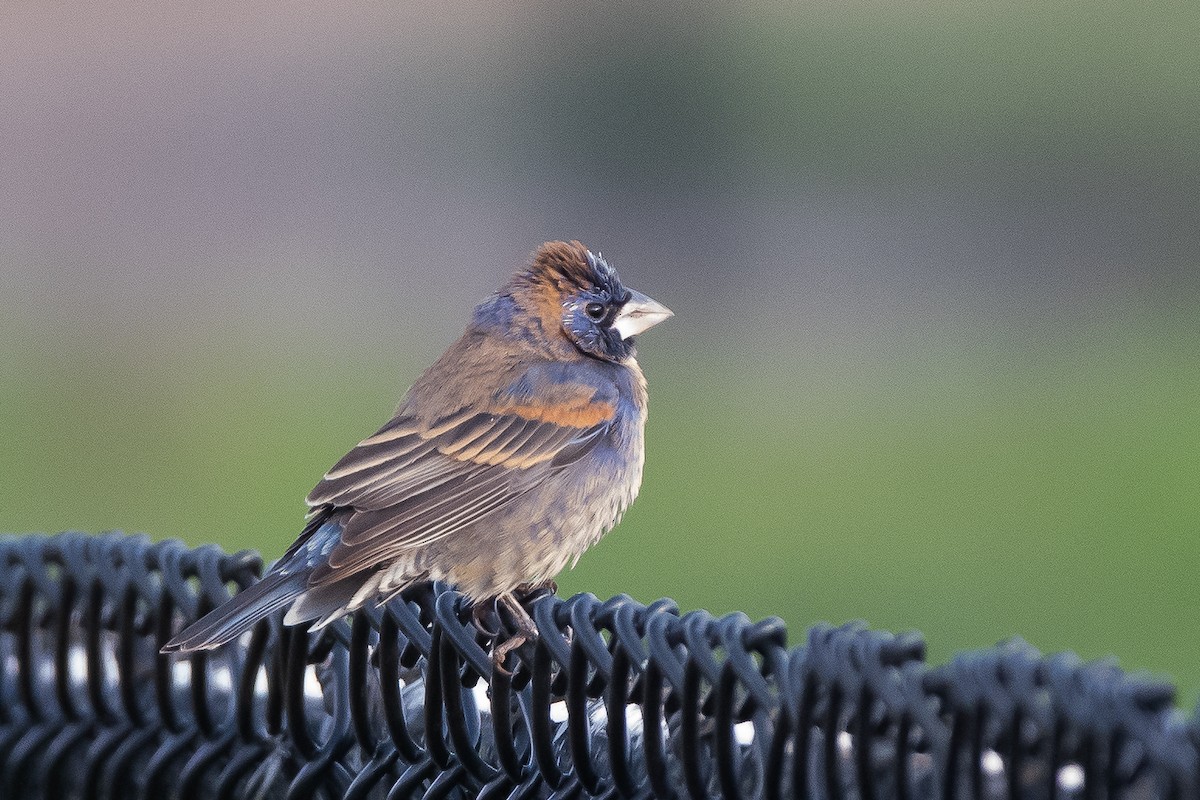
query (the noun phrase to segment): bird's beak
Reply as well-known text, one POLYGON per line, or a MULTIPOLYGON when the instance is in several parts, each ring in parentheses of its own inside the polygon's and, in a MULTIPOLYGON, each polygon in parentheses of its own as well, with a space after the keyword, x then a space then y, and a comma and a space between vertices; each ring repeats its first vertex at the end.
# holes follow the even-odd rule
POLYGON ((612 326, 624 340, 641 333, 655 325, 673 316, 673 312, 666 307, 647 296, 636 291, 630 290, 630 297, 625 303, 613 321, 612 326))

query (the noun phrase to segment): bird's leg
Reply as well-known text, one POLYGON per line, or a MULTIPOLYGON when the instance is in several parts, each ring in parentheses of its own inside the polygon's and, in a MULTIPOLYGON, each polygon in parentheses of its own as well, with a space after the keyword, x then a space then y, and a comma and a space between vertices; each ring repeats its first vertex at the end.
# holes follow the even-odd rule
POLYGON ((524 635, 529 640, 537 640, 539 633, 536 624, 522 605, 510 591, 499 596, 498 601, 512 616, 520 634, 524 635))
POLYGON ((512 592, 504 592, 498 596, 497 603, 503 606, 512 618, 517 630, 511 637, 494 647, 492 656, 494 669, 504 670, 504 663, 508 654, 528 642, 538 639, 538 630, 534 621, 516 599, 512 592))

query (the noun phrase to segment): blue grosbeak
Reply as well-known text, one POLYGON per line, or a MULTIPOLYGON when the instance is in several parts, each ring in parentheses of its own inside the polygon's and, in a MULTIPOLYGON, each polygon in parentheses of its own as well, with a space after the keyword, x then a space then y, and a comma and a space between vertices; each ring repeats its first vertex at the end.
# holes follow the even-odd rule
POLYGON ((476 308, 469 329, 414 384, 389 422, 336 463, 309 494, 310 519, 298 538, 265 577, 180 633, 163 651, 191 651, 214 648, 233 639, 272 613, 287 607, 284 623, 323 626, 377 598, 386 600, 419 581, 446 580, 475 602, 499 599, 529 635, 533 625, 512 594, 520 587, 548 581, 614 526, 637 495, 642 476, 647 395, 644 377, 635 359, 634 336, 672 315, 666 307, 624 286, 613 267, 578 242, 550 242, 537 249, 531 264, 476 308))

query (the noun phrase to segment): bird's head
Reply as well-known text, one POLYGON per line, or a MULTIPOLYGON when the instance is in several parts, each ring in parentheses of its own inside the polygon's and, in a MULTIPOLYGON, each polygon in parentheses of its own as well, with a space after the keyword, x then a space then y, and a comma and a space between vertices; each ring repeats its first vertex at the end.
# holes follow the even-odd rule
POLYGON ((674 315, 669 309, 643 294, 625 287, 616 271, 600 255, 594 254, 578 241, 544 243, 534 254, 531 264, 513 277, 507 291, 526 315, 533 316, 546 336, 564 339, 585 355, 609 361, 621 361, 634 354, 634 336, 674 315))

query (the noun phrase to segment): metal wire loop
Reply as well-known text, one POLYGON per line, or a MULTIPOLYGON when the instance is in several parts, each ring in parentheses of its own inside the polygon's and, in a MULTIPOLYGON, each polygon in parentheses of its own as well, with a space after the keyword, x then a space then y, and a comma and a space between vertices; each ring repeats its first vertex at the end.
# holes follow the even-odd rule
POLYGON ((816 626, 791 650, 782 621, 681 612, 669 599, 643 605, 622 594, 604 601, 586 593, 565 600, 543 593, 528 600, 539 638, 509 655, 511 671, 494 669, 489 649, 512 632, 477 629, 464 599, 445 585, 416 587, 390 602, 313 633, 271 619, 223 650, 179 658, 158 650, 180 627, 257 579, 262 566, 258 556, 136 536, 67 534, 0 538, 0 798, 415 798, 695 800, 953 798, 1163 798, 1183 800, 1200 796, 1200 722, 1175 709, 1173 686, 1064 654, 1046 657, 1018 638, 929 668, 921 636, 873 631, 860 624, 816 626))

